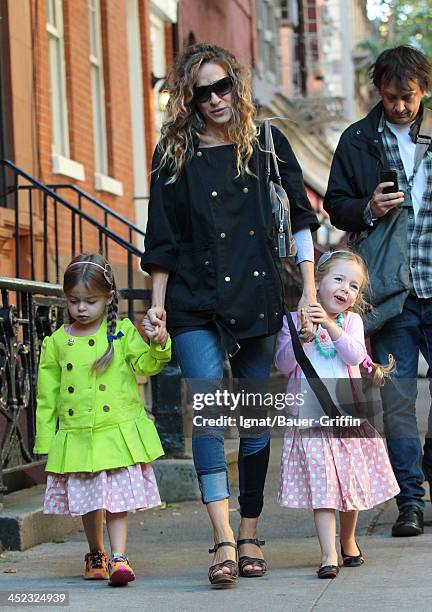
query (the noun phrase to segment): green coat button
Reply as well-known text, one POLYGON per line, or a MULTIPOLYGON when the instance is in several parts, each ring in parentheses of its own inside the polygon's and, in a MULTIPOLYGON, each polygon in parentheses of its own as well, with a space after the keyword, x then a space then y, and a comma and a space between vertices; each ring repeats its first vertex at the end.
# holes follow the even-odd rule
POLYGON ((95 342, 95 341, 94 339, 90 339, 88 342, 88 343, 90 346, 94 346, 95 342))
POLYGON ((105 412, 109 412, 110 408, 108 405, 104 405, 103 407, 103 411, 105 412))
POLYGON ((74 393, 74 388, 73 386, 69 386, 68 388, 68 392, 70 393, 74 393))
POLYGON ((68 411, 69 416, 73 416, 74 412, 72 408, 71 407, 68 411))
POLYGON ((73 366, 73 365, 72 363, 68 363, 66 367, 67 367, 67 370, 72 370, 73 366))
POLYGON ((104 391, 106 390, 106 385, 102 384, 99 385, 99 390, 104 391))

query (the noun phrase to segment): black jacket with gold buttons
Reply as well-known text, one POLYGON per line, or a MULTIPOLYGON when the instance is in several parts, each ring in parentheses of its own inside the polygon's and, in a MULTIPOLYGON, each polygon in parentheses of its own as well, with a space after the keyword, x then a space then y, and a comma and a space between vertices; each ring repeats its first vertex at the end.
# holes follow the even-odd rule
MULTIPOLYGON (((148 221, 144 252, 141 262, 142 268, 150 274, 152 266, 158 266, 170 272, 166 295, 167 325, 172 335, 188 330, 215 324, 224 337, 227 348, 227 333, 236 339, 266 336, 276 333, 282 326, 282 288, 276 265, 277 258, 272 241, 272 214, 265 177, 265 153, 256 149, 249 167, 256 176, 246 174, 236 177, 235 148, 233 144, 207 148, 197 148, 194 157, 185 166, 179 179, 172 184, 165 184, 170 173, 164 168, 157 171, 161 153, 156 149, 153 160, 148 221)), ((309 227, 315 232, 319 225, 306 194, 301 169, 287 140, 279 130, 273 127, 273 136, 283 185, 290 200, 293 232, 309 227)))

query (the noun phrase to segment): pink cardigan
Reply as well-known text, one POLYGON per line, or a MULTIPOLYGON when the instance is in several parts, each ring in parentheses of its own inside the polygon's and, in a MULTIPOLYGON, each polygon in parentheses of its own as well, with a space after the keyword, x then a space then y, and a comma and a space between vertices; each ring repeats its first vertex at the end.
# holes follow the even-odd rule
MULTIPOLYGON (((344 319, 342 333, 338 340, 332 342, 335 348, 339 357, 347 366, 347 377, 354 378, 361 378, 359 366, 367 356, 367 352, 365 344, 363 321, 357 313, 349 312, 344 315, 344 319)), ((274 361, 276 368, 288 377, 288 388, 289 392, 296 392, 297 388, 295 381, 301 379, 301 369, 296 360, 294 353, 289 329, 286 317, 283 318, 283 326, 277 336, 274 361)), ((312 343, 304 343, 303 347, 308 358, 312 348, 312 343)), ((298 316, 295 311, 292 315, 294 323, 297 328, 298 320, 298 316)), ((320 374, 319 368, 315 367, 319 376, 320 374)))

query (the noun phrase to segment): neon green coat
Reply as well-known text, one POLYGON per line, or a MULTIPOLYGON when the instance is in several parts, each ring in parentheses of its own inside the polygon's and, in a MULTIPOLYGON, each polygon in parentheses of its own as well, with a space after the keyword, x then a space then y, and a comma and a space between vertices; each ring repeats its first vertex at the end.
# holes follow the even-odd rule
POLYGON ((122 332, 125 336, 114 340, 114 358, 106 371, 97 376, 90 371, 92 363, 105 352, 107 345, 106 320, 94 335, 84 337, 70 336, 62 326, 43 341, 38 376, 38 389, 36 419, 36 439, 33 453, 49 455, 45 471, 57 473, 82 472, 93 472, 149 462, 164 454, 155 426, 144 410, 134 374, 154 375, 158 373, 171 358, 171 342, 169 338, 164 349, 157 345, 148 345, 128 318, 117 322, 116 332, 122 332))

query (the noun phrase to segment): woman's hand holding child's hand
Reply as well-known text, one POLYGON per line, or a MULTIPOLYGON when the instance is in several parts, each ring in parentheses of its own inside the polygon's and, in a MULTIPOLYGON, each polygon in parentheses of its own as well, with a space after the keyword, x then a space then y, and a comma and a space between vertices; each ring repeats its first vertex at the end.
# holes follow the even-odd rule
POLYGON ((316 327, 308 317, 304 308, 300 308, 300 318, 299 337, 302 342, 310 342, 313 338, 315 331, 315 327, 316 327))
POLYGON ((164 348, 168 335, 166 328, 151 323, 147 314, 142 321, 142 328, 147 336, 151 342, 155 344, 159 344, 164 348))
POLYGON ((301 297, 297 306, 298 321, 300 322, 300 328, 299 335, 302 342, 308 342, 312 341, 317 328, 316 324, 312 323, 307 314, 307 309, 310 304, 316 302, 316 294, 312 295, 303 293, 301 297))

